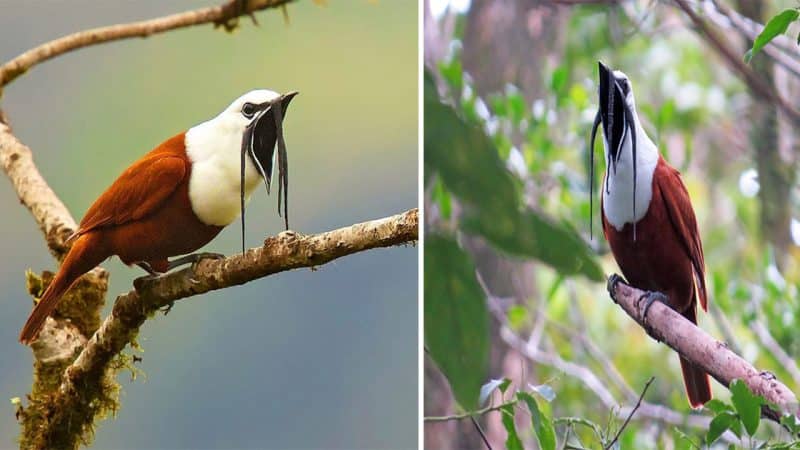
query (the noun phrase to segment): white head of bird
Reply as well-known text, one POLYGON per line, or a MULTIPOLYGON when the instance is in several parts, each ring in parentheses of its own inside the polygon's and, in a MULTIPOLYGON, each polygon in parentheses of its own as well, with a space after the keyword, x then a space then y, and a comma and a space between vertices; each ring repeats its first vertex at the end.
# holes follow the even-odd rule
POLYGON ((594 140, 598 126, 602 125, 606 165, 606 172, 603 184, 603 212, 611 225, 620 230, 628 223, 634 224, 643 218, 647 211, 652 195, 652 179, 659 156, 657 148, 642 127, 637 113, 632 86, 627 76, 622 71, 613 71, 599 61, 599 107, 592 131, 591 153, 593 158, 594 140))
POLYGON ((244 212, 244 206, 261 179, 269 192, 274 166, 279 165, 281 182, 284 178, 286 163, 285 146, 282 141, 282 121, 290 102, 297 92, 292 92, 282 95, 269 90, 260 89, 248 92, 235 100, 217 116, 187 130, 185 141, 187 154, 192 162, 192 170, 189 188, 189 194, 194 212, 203 222, 210 225, 225 226, 234 221, 239 214, 244 212), (277 105, 281 105, 280 111, 275 111, 277 105))

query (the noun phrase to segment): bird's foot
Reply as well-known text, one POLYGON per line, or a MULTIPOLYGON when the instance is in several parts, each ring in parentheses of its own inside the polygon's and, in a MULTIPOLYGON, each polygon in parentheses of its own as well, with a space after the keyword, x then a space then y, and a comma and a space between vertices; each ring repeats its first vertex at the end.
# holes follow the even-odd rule
POLYGON ((137 290, 141 290, 146 283, 150 283, 163 277, 167 274, 153 271, 153 272, 141 277, 135 278, 133 281, 134 288, 137 290))
POLYGON ((759 376, 766 380, 770 380, 769 381, 777 379, 776 375, 771 372, 767 371, 760 371, 759 376))
POLYGON ((174 305, 174 301, 171 301, 166 305, 159 309, 163 314, 165 316, 170 312, 174 305))
POLYGON ((193 254, 186 255, 168 262, 167 269, 169 271, 177 267, 188 264, 192 264, 192 270, 195 271, 199 262, 204 259, 224 259, 225 255, 217 253, 205 252, 202 252, 193 254))
POLYGON ((624 282, 623 278, 619 274, 614 273, 608 277, 607 284, 607 290, 612 299, 616 302, 615 295, 616 287, 618 283, 624 282))
POLYGON ((258 26, 259 24, 253 12, 248 10, 248 0, 229 0, 231 1, 224 6, 225 18, 214 21, 215 27, 221 26, 228 32, 232 32, 238 28, 240 19, 241 16, 246 15, 250 17, 255 25, 258 26))
POLYGON ((159 274, 149 263, 145 262, 140 262, 135 264, 147 272, 150 277, 157 277, 159 274))
POLYGON ((654 302, 658 301, 671 308, 671 307, 668 301, 668 297, 662 293, 657 291, 647 291, 641 295, 637 301, 637 308, 641 309, 641 302, 645 301, 644 308, 642 314, 644 329, 652 336, 654 335, 652 327, 648 323, 647 315, 650 308, 654 302))

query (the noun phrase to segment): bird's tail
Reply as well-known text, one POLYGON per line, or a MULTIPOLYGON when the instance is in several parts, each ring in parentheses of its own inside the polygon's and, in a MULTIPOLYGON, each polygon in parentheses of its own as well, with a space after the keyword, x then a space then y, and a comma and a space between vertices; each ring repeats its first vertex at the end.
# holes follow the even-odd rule
POLYGON ((100 263, 104 258, 97 255, 98 251, 93 242, 94 238, 92 234, 78 236, 55 276, 34 308, 22 330, 19 337, 20 342, 28 344, 36 338, 41 330, 48 316, 53 312, 64 293, 74 284, 77 279, 100 263))
MULTIPOLYGON (((682 357, 681 356, 680 361, 685 387, 690 405, 694 409, 701 407, 712 398, 709 376, 704 370, 682 357)), ((696 315, 696 305, 694 303, 683 315, 693 323, 697 324, 696 315)))

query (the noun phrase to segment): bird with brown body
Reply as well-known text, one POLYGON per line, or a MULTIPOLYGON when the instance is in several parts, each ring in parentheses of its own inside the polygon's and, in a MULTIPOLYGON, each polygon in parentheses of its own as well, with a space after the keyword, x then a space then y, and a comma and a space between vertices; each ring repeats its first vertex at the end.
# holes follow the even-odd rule
MULTIPOLYGON (((670 166, 660 155, 656 146, 645 132, 639 120, 630 81, 624 73, 612 70, 599 62, 599 108, 592 132, 592 152, 597 128, 602 125, 607 166, 602 186, 601 203, 603 231, 618 264, 628 282, 634 286, 649 291, 645 311, 654 300, 661 300, 693 323, 697 323, 697 304, 706 310, 707 302, 704 256, 697 223, 688 193, 677 170, 670 166)), ((695 409, 711 399, 709 377, 704 371, 684 358, 679 358, 689 403, 695 409)))
POLYGON ((72 245, 55 276, 36 305, 20 334, 20 341, 27 344, 34 340, 64 294, 78 278, 111 256, 118 256, 125 264, 141 266, 153 277, 179 265, 197 261, 201 258, 216 255, 204 253, 185 256, 172 261, 167 258, 193 252, 209 242, 241 213, 244 234, 244 205, 262 178, 268 191, 276 156, 279 167, 279 213, 282 192, 284 199, 284 218, 288 229, 286 213, 287 164, 282 132, 283 115, 296 92, 281 95, 268 90, 255 90, 242 95, 216 117, 168 139, 127 168, 91 206, 70 239, 72 245))

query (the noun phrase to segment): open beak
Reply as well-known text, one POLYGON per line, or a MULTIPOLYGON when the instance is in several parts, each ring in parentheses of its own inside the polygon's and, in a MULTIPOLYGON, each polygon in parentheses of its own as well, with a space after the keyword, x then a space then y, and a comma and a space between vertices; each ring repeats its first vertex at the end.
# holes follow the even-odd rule
MULTIPOLYGON (((628 139, 631 145, 631 156, 633 175, 633 198, 632 207, 634 218, 636 214, 636 207, 635 203, 637 172, 637 144, 635 124, 633 112, 626 102, 626 96, 618 80, 610 68, 598 60, 599 90, 599 108, 595 118, 591 135, 590 154, 590 179, 593 187, 593 171, 594 141, 596 136, 597 128, 602 125, 607 147, 607 163, 606 170, 616 174, 617 163, 622 155, 622 146, 625 141, 626 135, 629 134, 628 139)), ((633 233, 633 240, 636 241, 636 225, 634 222, 633 233)), ((609 190, 609 185, 607 181, 604 189, 609 190)), ((590 216, 592 207, 590 202, 590 216)), ((591 187, 590 188, 590 196, 592 196, 591 187)))
POLYGON ((269 194, 276 156, 275 149, 279 131, 291 100, 297 95, 298 91, 293 91, 279 97, 274 100, 257 105, 259 111, 246 130, 243 145, 247 142, 250 148, 244 149, 249 155, 266 184, 269 194), (276 115, 275 106, 280 104, 280 113, 276 115), (274 120, 276 116, 280 117, 279 121, 274 120))
POLYGON ((291 100, 297 95, 298 91, 291 91, 273 100, 257 105, 258 112, 256 116, 245 129, 242 141, 241 158, 241 201, 243 250, 244 252, 244 224, 245 204, 244 191, 245 158, 249 157, 264 181, 266 189, 269 196, 274 166, 278 165, 279 171, 278 212, 281 213, 281 204, 283 203, 283 215, 286 229, 288 229, 288 161, 285 142, 283 136, 283 121, 291 100))
POLYGON ((632 115, 628 108, 621 88, 611 69, 605 66, 602 62, 598 62, 599 82, 599 116, 603 126, 603 131, 607 141, 611 166, 615 169, 624 138, 632 122, 628 121, 632 115))

